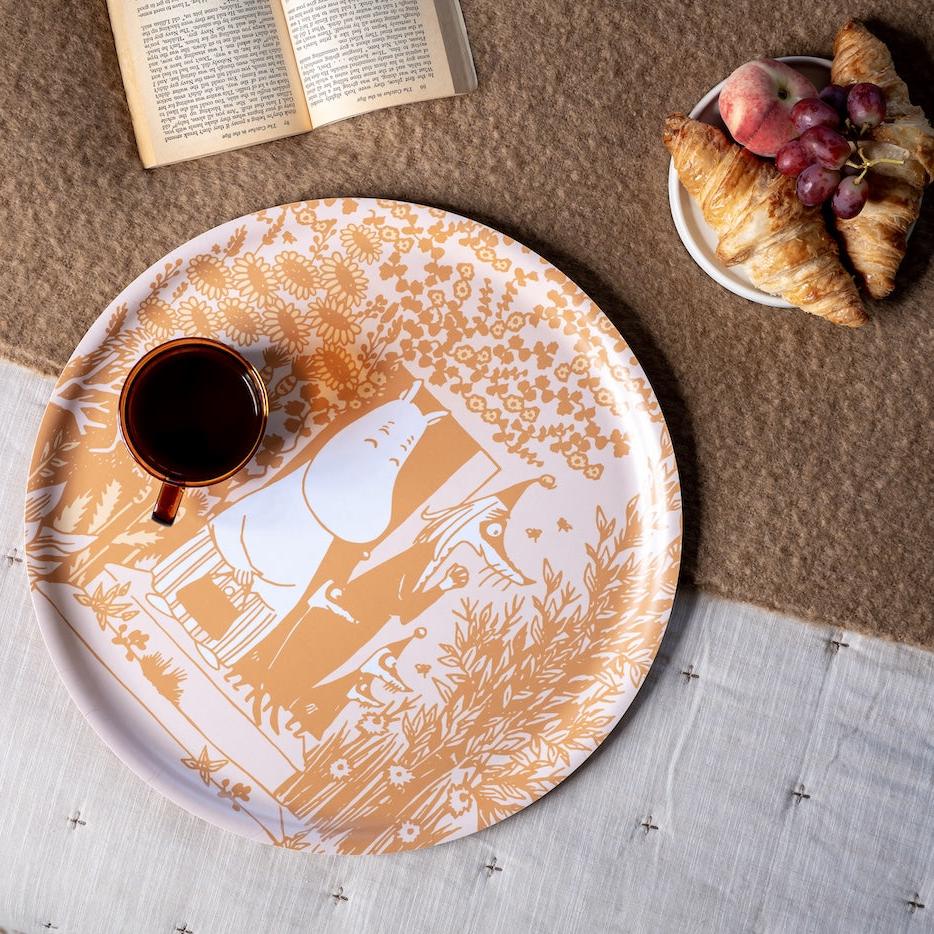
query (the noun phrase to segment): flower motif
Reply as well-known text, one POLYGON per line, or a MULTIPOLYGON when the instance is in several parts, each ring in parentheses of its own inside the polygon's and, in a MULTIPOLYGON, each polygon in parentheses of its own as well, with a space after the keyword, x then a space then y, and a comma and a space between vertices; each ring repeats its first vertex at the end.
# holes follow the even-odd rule
POLYGON ((252 786, 239 782, 234 783, 230 788, 230 779, 222 779, 221 786, 217 797, 230 799, 233 811, 241 811, 240 799, 246 802, 250 800, 250 794, 252 791, 252 786))
POLYGON ((381 714, 369 713, 360 719, 359 724, 360 729, 369 734, 378 734, 386 731, 388 724, 388 718, 381 714))
POLYGON ((346 759, 341 758, 334 761, 330 766, 330 773, 333 778, 340 780, 346 777, 350 772, 350 766, 346 759))
POLYGON ((519 413, 523 408, 523 399, 519 396, 514 394, 510 394, 505 397, 504 404, 506 411, 513 413, 519 413))
POLYGON ((521 330, 525 323, 525 316, 518 312, 512 312, 507 318, 505 323, 507 329, 515 331, 521 330))
POLYGON ((218 311, 223 322, 223 329, 233 342, 242 346, 250 346, 257 340, 260 328, 261 320, 252 306, 237 298, 228 298, 218 303, 218 311))
POLYGON ((473 394, 467 397, 466 401, 468 410, 472 412, 483 412, 486 407, 486 399, 485 401, 481 395, 473 394))
POLYGON ((295 215, 296 222, 305 226, 315 226, 318 220, 316 211, 310 203, 306 202, 292 204, 292 209, 295 215))
POLYGON ((368 381, 360 384, 357 390, 358 396, 362 399, 368 399, 374 396, 376 392, 376 388, 372 382, 368 381))
POLYGON ((326 345, 315 350, 308 359, 308 369, 312 378, 321 382, 331 389, 337 391, 346 390, 354 387, 357 381, 359 373, 358 365, 350 354, 344 348, 334 345, 326 345))
POLYGON ((391 784, 397 788, 401 788, 407 783, 412 780, 412 773, 403 767, 398 765, 391 765, 388 770, 388 777, 391 784))
POLYGON ((498 421, 498 415, 495 409, 487 409, 481 413, 481 418, 484 423, 493 424, 498 421))
POLYGON ((585 455, 580 452, 574 452, 568 456, 567 461, 569 465, 574 469, 583 469, 587 464, 587 459, 585 455))
POLYGON ((592 480, 596 480, 600 478, 603 472, 603 465, 597 464, 591 464, 585 468, 584 473, 585 477, 592 480))
POLYGON ((411 843, 415 841, 419 835, 420 831, 420 827, 412 822, 408 821, 403 823, 398 833, 399 839, 404 843, 411 843))
POLYGON ((572 359, 571 366, 571 370, 576 374, 581 374, 586 373, 589 367, 589 363, 587 358, 584 354, 579 354, 572 359))
POLYGON ((457 817, 470 808, 472 804, 472 797, 470 793, 470 789, 464 784, 459 784, 451 787, 449 795, 449 805, 450 809, 457 817))
POLYGON ((215 338, 220 328, 220 318, 217 312, 211 305, 199 298, 192 297, 179 304, 176 313, 177 323, 187 334, 215 338))
POLYGON ((203 517, 209 513, 213 505, 221 500, 217 497, 213 496, 203 489, 194 489, 189 492, 189 499, 195 506, 195 510, 198 516, 203 517))
POLYGON ((316 334, 326 342, 342 344, 352 344, 361 329, 356 317, 343 305, 335 301, 326 299, 317 301, 311 304, 308 310, 310 323, 315 330, 316 334))
POLYGON ((294 298, 302 300, 308 299, 314 291, 321 287, 321 277, 312 260, 308 257, 302 255, 295 251, 287 251, 277 255, 275 265, 275 277, 279 285, 294 298))
POLYGON ((570 375, 571 371, 570 366, 566 363, 560 363, 555 369, 554 374, 560 381, 566 381, 570 375))
POLYGON ((197 290, 207 297, 216 299, 224 296, 229 289, 231 284, 229 271, 222 261, 209 254, 199 254, 190 261, 187 268, 187 275, 197 290))
POLYGON ((75 600, 81 605, 91 609, 101 629, 103 631, 110 622, 113 626, 113 620, 129 621, 138 614, 138 610, 134 608, 131 602, 120 602, 121 598, 126 596, 130 588, 130 582, 116 584, 104 591, 104 585, 99 583, 93 592, 75 593, 75 600))
POLYGON ((600 387, 594 394, 594 398, 597 404, 604 406, 612 406, 614 401, 614 395, 611 390, 605 387, 600 387))
POLYGON ((173 313, 171 307, 163 300, 150 294, 141 302, 137 312, 140 323, 149 334, 161 339, 166 339, 175 331, 176 325, 173 319, 173 313))
POLYGON ((506 325, 502 320, 498 319, 491 324, 490 329, 490 333, 495 339, 500 339, 505 335, 506 329, 506 325))
POLYGON ((352 261, 335 252, 323 261, 320 268, 323 286, 330 296, 338 299, 343 298, 352 306, 358 304, 366 295, 367 280, 365 275, 358 265, 352 261))
POLYGON ((275 278, 270 264, 261 256, 255 253, 247 253, 237 259, 232 265, 232 284, 245 299, 263 304, 273 293, 275 289, 275 278))
POLYGON ((196 771, 204 784, 209 786, 211 782, 211 775, 228 764, 228 760, 223 758, 212 760, 210 757, 207 746, 203 746, 202 752, 197 757, 191 756, 183 757, 180 761, 188 768, 196 771))
POLYGON ((367 263, 374 263, 379 259, 382 248, 380 240, 364 226, 356 224, 348 224, 340 231, 340 239, 348 257, 367 263))
POLYGON ((283 835, 282 839, 276 841, 274 845, 278 847, 297 851, 307 848, 312 845, 304 840, 312 830, 308 829, 291 835, 283 835))
POLYGON ((294 355, 299 353, 306 345, 311 338, 312 326, 308 316, 301 316, 296 307, 276 297, 270 304, 266 315, 264 319, 269 337, 276 345, 294 355))

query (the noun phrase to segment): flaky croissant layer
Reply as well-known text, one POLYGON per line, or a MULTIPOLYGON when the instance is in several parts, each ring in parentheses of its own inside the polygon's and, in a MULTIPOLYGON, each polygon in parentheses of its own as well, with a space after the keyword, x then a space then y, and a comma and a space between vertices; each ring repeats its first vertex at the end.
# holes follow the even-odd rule
POLYGON ((860 214, 849 220, 835 220, 853 266, 874 298, 885 298, 894 289, 896 272, 907 250, 907 233, 919 214, 923 188, 934 178, 934 131, 920 108, 911 103, 907 87, 896 71, 887 46, 859 22, 850 21, 838 31, 835 41, 831 80, 841 86, 865 81, 877 84, 886 96, 886 121, 871 130, 866 148, 886 146, 886 156, 904 159, 902 166, 885 166, 884 174, 873 170, 868 177, 869 199, 860 214))
POLYGON ((666 120, 665 141, 682 184, 700 206, 706 220, 719 237, 718 256, 727 266, 744 263, 755 286, 770 294, 778 295, 801 309, 841 325, 857 327, 868 319, 854 282, 841 263, 835 241, 827 232, 820 210, 804 206, 795 195, 795 181, 778 173, 775 167, 729 141, 719 129, 676 113, 666 120))

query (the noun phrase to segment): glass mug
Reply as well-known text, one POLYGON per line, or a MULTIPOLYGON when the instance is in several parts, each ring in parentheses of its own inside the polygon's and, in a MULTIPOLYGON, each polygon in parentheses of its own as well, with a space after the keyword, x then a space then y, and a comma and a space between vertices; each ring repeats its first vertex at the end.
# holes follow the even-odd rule
POLYGON ((252 459, 264 435, 269 411, 268 394, 259 373, 240 353, 221 343, 206 338, 192 337, 169 341, 148 352, 132 367, 124 383, 119 402, 119 417, 122 436, 132 456, 143 469, 163 483, 152 514, 153 520, 166 526, 174 522, 185 487, 204 487, 230 478, 252 459))

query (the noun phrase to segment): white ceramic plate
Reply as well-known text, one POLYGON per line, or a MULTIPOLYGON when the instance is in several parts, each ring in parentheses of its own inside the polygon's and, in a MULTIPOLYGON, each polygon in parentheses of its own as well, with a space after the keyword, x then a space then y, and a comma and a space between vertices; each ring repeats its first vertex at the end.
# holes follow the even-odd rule
MULTIPOLYGON (((669 180, 668 185, 670 208, 679 236, 692 257, 705 272, 723 287, 748 300, 771 307, 790 308, 791 304, 779 297, 769 295, 754 286, 743 266, 726 267, 716 256, 717 236, 705 221, 700 208, 679 181, 673 162, 669 165, 669 180)), ((786 56, 778 59, 800 71, 820 90, 829 83, 831 63, 828 59, 808 56, 786 56)), ((725 81, 708 91, 690 112, 691 117, 718 127, 729 135, 720 115, 718 104, 719 95, 725 81)))

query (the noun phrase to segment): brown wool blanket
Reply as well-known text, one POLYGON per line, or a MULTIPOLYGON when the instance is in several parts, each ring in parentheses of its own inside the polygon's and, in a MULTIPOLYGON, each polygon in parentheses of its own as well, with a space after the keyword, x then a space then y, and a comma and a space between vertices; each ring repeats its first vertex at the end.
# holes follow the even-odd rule
POLYGON ((820 17, 800 3, 684 3, 679 0, 547 0, 523 3, 462 0, 481 87, 474 95, 380 112, 277 143, 147 172, 137 155, 103 0, 7 3, 0 32, 0 157, 2 194, 0 352, 46 373, 57 373, 92 320, 125 284, 176 245, 219 222, 286 201, 348 194, 413 200, 468 214, 525 242, 579 282, 614 320, 646 368, 671 426, 685 491, 685 576, 703 588, 827 622, 934 647, 931 489, 934 297, 934 192, 929 192, 893 297, 883 303, 867 302, 873 322, 858 331, 837 328, 798 312, 754 306, 718 287, 693 264, 677 237, 668 209, 662 123, 667 112, 686 109, 742 61, 761 55, 830 54, 835 29, 848 16, 864 17, 888 43, 916 101, 934 116, 934 23, 929 0, 861 0, 820 17))

